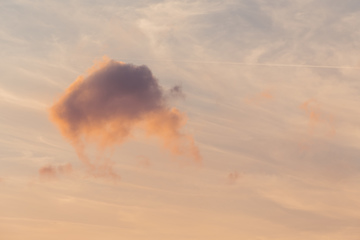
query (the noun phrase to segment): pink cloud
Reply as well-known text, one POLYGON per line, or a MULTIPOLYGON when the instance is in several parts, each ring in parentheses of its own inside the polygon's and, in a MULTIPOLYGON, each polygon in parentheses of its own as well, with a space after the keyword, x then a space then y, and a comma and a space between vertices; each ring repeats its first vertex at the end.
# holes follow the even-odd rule
POLYGON ((133 129, 142 129, 146 135, 158 137, 162 142, 163 147, 175 155, 187 156, 200 163, 202 158, 192 136, 182 131, 187 121, 186 114, 168 105, 169 96, 175 97, 183 96, 181 87, 175 86, 168 93, 164 91, 148 67, 123 63, 105 58, 90 68, 86 76, 79 76, 53 105, 50 110, 51 120, 57 125, 64 137, 68 139, 75 149, 79 157, 87 167, 89 172, 95 176, 106 176, 117 177, 111 166, 112 162, 104 160, 95 162, 89 158, 85 152, 86 147, 91 143, 96 145, 99 153, 115 145, 120 145, 131 137, 133 129))

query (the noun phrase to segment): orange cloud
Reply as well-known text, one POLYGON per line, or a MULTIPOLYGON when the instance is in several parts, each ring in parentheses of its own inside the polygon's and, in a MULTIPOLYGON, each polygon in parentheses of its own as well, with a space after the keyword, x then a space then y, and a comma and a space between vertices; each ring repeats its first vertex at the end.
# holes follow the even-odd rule
POLYGON ((305 112, 308 116, 308 120, 310 131, 312 134, 314 132, 316 127, 320 125, 325 123, 330 130, 329 132, 332 136, 333 135, 335 134, 335 130, 333 122, 333 116, 325 113, 321 111, 320 106, 320 105, 317 101, 313 99, 310 99, 301 104, 300 108, 305 111, 305 112))
POLYGON ((67 163, 67 164, 55 166, 51 165, 44 166, 40 168, 38 172, 41 179, 55 179, 59 177, 64 175, 68 175, 72 173, 72 165, 69 163, 67 163))
POLYGON ((90 143, 95 144, 99 152, 103 152, 110 147, 121 144, 130 138, 134 129, 142 129, 147 135, 157 137, 162 140, 163 146, 175 155, 189 156, 197 162, 201 162, 201 156, 192 136, 181 131, 186 123, 186 115, 175 108, 168 106, 169 96, 183 96, 180 87, 174 87, 168 93, 164 91, 148 67, 122 63, 108 58, 104 58, 89 69, 86 76, 79 76, 73 83, 50 109, 50 118, 59 128, 63 136, 69 140, 76 150, 79 157, 85 164, 94 176, 117 176, 106 160, 94 162, 85 153, 86 146, 90 143))
MULTIPOLYGON (((327 133, 324 135, 330 136, 330 137, 335 135, 334 119, 333 115, 325 113, 325 112, 321 110, 321 106, 317 100, 313 99, 309 99, 300 105, 300 109, 304 111, 307 116, 308 120, 308 132, 311 137, 315 134, 322 134, 327 133)), ((308 148, 310 144, 309 139, 310 141, 309 137, 305 137, 304 139, 300 141, 300 148, 304 150, 308 148)))
POLYGON ((272 100, 274 98, 270 91, 271 90, 265 90, 261 92, 245 99, 246 102, 250 104, 259 104, 266 101, 272 100))

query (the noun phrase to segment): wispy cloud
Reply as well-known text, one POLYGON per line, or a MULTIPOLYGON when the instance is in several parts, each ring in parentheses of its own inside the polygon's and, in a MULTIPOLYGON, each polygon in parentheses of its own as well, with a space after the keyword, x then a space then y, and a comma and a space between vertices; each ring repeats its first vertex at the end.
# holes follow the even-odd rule
POLYGON ((30 99, 26 99, 15 95, 5 90, 0 88, 0 99, 1 99, 6 102, 17 105, 23 107, 39 110, 44 110, 46 107, 46 105, 40 102, 30 99))
MULTIPOLYGON (((4 56, 0 61, 2 76, 0 92, 1 163, 0 176, 6 177, 6 184, 1 184, 0 229, 6 239, 36 239, 42 230, 60 239, 81 235, 90 240, 105 234, 104 238, 143 239, 292 239, 358 239, 359 218, 359 139, 358 126, 360 121, 359 66, 359 3, 355 1, 313 1, 210 0, 176 1, 153 0, 147 1, 86 1, 6 0, 0 2, 0 49, 4 56), (62 94, 52 111, 57 125, 85 163, 90 174, 119 180, 118 168, 121 164, 122 183, 117 185, 91 178, 76 178, 76 182, 58 181, 51 185, 35 184, 25 190, 20 183, 25 175, 38 171, 37 179, 44 180, 67 178, 66 170, 56 163, 66 159, 72 160, 77 157, 47 120, 44 103, 53 103, 53 98, 62 94), (131 94, 128 86, 122 95, 116 84, 111 84, 107 76, 117 76, 126 69, 140 74, 152 71, 161 82, 148 74, 154 94, 144 85, 136 83, 131 94), (157 146, 159 140, 166 150, 181 158, 198 159, 193 135, 201 145, 201 153, 206 159, 201 170, 190 167, 176 167, 157 146), (102 61, 75 82, 66 92, 60 92, 89 67, 89 61, 103 55, 135 64, 131 65, 108 59, 102 61), (298 151, 299 138, 307 144, 306 151, 298 151), (45 223, 20 219, 51 219, 45 223), (181 97, 185 101, 168 101, 174 97, 181 97), (144 87, 144 94, 139 94, 140 85, 144 87), (122 151, 112 151, 119 145, 122 151), (218 181, 231 184, 230 188, 218 181)), ((118 81, 126 86, 130 81, 118 81)), ((77 172, 74 168, 71 179, 77 172)))
POLYGON ((65 163, 67 164, 55 165, 49 165, 51 164, 42 167, 38 170, 39 176, 41 180, 53 180, 63 176, 69 175, 73 172, 73 168, 71 164, 69 163, 65 163))

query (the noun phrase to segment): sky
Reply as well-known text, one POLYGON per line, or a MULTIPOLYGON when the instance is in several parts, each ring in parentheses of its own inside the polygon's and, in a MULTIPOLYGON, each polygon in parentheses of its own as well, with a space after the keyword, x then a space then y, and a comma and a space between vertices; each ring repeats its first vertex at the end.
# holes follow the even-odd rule
POLYGON ((166 1, 148 0, 0 0, 0 240, 93 240, 97 239, 162 240, 213 240, 217 239, 276 240, 358 240, 360 235, 360 108, 360 29, 360 2, 353 0, 221 0, 166 1))

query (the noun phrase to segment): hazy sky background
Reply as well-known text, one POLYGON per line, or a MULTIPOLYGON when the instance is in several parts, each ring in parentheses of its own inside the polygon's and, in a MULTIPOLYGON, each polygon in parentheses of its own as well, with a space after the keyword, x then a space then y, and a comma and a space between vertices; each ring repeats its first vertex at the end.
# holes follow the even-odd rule
POLYGON ((37 0, 0 0, 0 164, 0 239, 9 240, 83 240, 107 239, 166 240, 254 239, 259 240, 341 239, 358 240, 360 235, 360 107, 360 0, 299 0, 151 1, 69 0, 59 1, 37 0), (49 109, 66 88, 104 56, 122 62, 148 66, 165 90, 180 84, 185 95, 185 99, 171 100, 170 105, 187 114, 188 121, 183 130, 192 135, 203 158, 201 166, 189 158, 173 156, 162 148, 158 139, 135 132, 133 137, 120 146, 114 147, 112 158, 114 171, 122 178, 118 181, 107 177, 95 177, 88 173, 71 145, 49 119, 49 109))

